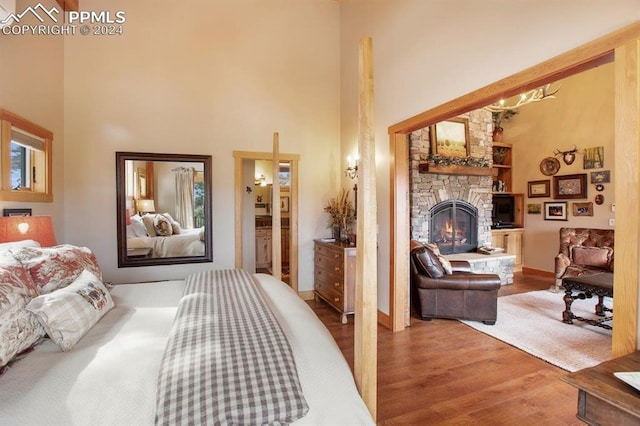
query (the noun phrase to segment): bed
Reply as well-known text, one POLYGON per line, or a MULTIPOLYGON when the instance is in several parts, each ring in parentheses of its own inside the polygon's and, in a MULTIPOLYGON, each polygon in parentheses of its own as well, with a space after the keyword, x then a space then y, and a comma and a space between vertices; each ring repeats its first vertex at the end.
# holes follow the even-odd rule
POLYGON ((168 236, 144 236, 127 238, 127 249, 146 248, 151 248, 152 252, 151 257, 155 258, 164 257, 205 256, 204 228, 196 228, 194 229, 183 229, 180 234, 175 234, 168 236))
MULTIPOLYGON (((159 375, 179 308, 188 296, 185 291, 191 281, 188 277, 184 280, 115 285, 109 293, 114 305, 66 352, 57 343, 47 337, 28 353, 13 361, 0 377, 0 418, 3 425, 63 424, 68 425, 152 425, 156 420, 156 398, 159 375)), ((306 414, 292 423, 296 425, 348 424, 355 425, 375 424, 358 393, 349 367, 332 337, 307 304, 289 286, 269 275, 243 273, 250 279, 285 336, 294 358, 300 387, 309 408, 306 414)), ((48 287, 49 295, 71 288, 85 275, 91 275, 95 281, 98 274, 94 258, 88 249, 82 249, 82 258, 71 267, 79 276, 62 288, 58 278, 54 287, 48 287)), ((52 268, 41 268, 38 276, 29 270, 41 293, 45 291, 44 274, 51 274, 52 268)), ((185 420, 169 424, 200 424, 205 423, 185 420)), ((34 265, 23 257, 27 269, 34 265)), ((65 245, 67 250, 78 250, 65 245)), ((0 305, 0 312, 7 309, 0 305)))

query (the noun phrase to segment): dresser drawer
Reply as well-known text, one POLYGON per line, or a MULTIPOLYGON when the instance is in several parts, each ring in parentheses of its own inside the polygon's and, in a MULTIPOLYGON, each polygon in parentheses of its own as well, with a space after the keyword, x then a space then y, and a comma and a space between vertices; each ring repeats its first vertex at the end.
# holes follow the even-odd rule
POLYGON ((315 290, 316 294, 340 311, 343 312, 345 307, 344 306, 344 298, 343 294, 336 292, 331 286, 326 283, 320 281, 316 281, 315 286, 315 290))
POLYGON ((320 268, 316 268, 314 273, 316 282, 322 282, 326 286, 331 288, 340 294, 344 294, 344 280, 343 276, 340 276, 329 273, 325 270, 320 268))
POLYGON ((343 265, 340 258, 338 261, 331 257, 316 253, 314 261, 316 268, 321 268, 327 271, 337 275, 343 275, 344 270, 343 265))
POLYGON ((342 263, 343 251, 321 245, 315 245, 315 251, 316 255, 320 255, 325 256, 328 258, 334 259, 337 263, 342 263))

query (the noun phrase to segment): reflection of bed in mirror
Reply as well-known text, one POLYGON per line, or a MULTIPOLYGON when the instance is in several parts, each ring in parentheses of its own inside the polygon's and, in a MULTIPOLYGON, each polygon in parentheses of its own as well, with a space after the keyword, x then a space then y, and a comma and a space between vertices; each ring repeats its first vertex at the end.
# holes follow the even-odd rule
POLYGON ((211 214, 210 210, 211 190, 211 156, 116 152, 118 197, 118 267, 212 261, 211 246, 211 214))
MULTIPOLYGON (((182 229, 177 221, 172 222, 172 231, 170 235, 159 235, 156 231, 156 235, 150 235, 144 224, 144 219, 150 219, 146 222, 158 222, 157 215, 146 214, 142 217, 137 215, 130 217, 131 224, 127 224, 127 242, 126 242, 128 257, 141 257, 152 258, 177 257, 204 256, 205 252, 205 227, 186 229, 182 229), (145 249, 146 247, 152 250, 149 252, 142 251, 134 249, 145 249)), ((164 214, 165 221, 160 221, 163 223, 170 221, 171 217, 169 214, 164 214)))

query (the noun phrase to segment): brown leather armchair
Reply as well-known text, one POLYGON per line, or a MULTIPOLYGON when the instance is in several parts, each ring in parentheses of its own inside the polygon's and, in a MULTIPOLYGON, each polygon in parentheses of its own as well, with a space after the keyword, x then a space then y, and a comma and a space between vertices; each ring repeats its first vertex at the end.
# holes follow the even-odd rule
POLYGON ((470 264, 465 261, 451 261, 451 273, 446 273, 437 255, 429 248, 417 241, 411 241, 410 261, 411 275, 411 290, 413 302, 422 320, 429 320, 433 318, 445 318, 481 321, 486 324, 494 325, 497 317, 497 295, 501 285, 499 276, 495 274, 475 274, 471 272, 470 264))

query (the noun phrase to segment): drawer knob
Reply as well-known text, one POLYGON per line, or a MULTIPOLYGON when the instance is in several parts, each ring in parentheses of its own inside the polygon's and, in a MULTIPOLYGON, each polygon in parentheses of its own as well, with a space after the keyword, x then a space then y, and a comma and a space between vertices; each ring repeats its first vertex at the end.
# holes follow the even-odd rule
POLYGON ((334 299, 335 304, 336 303, 340 302, 340 298, 336 297, 334 299))
POLYGON ((340 287, 340 283, 339 282, 335 282, 334 285, 336 288, 340 287))
POLYGON ((340 254, 338 253, 334 253, 334 258, 336 258, 336 259, 340 257, 340 254))
POLYGON ((335 266, 337 267, 334 267, 334 269, 336 272, 340 271, 340 267, 339 266, 335 266))

